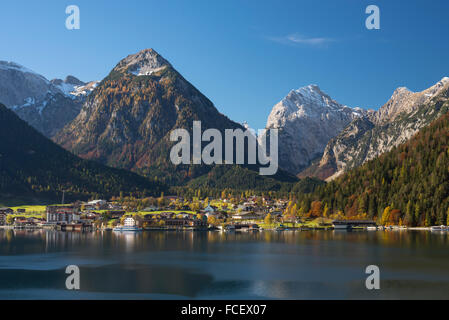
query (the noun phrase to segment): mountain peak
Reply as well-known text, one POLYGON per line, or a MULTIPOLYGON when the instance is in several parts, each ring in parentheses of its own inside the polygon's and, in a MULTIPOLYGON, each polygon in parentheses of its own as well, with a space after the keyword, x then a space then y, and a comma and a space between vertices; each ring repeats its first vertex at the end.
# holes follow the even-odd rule
POLYGON ((427 94, 429 96, 436 94, 442 89, 448 85, 449 83, 449 78, 447 77, 443 77, 442 79, 433 86, 428 89, 423 91, 423 93, 427 94))
POLYGON ((399 87, 394 91, 397 92, 411 92, 411 90, 410 90, 406 87, 399 87))
POLYGON ((298 89, 294 89, 290 91, 292 92, 301 94, 305 94, 313 92, 319 93, 323 93, 322 92, 318 85, 314 84, 310 84, 310 85, 305 86, 298 89))
POLYGON ((314 84, 309 85, 305 86, 298 89, 292 90, 289 93, 281 102, 286 105, 290 106, 290 110, 294 112, 299 108, 304 108, 304 106, 312 107, 313 109, 320 108, 340 109, 345 107, 334 100, 328 95, 322 91, 318 85, 314 84))
POLYGON ((54 85, 58 87, 64 92, 68 94, 69 93, 74 90, 75 85, 76 86, 83 86, 87 84, 83 82, 74 76, 69 75, 64 79, 66 80, 58 79, 52 79, 50 82, 54 85), (63 87, 67 87, 68 88, 63 88, 63 87))
MULTIPOLYGON (((55 137, 55 141, 70 150, 86 158, 96 160, 109 165, 138 171, 144 174, 160 173, 159 169, 173 177, 174 172, 170 158, 170 149, 173 144, 170 140, 170 134, 174 129, 190 127, 195 120, 201 120, 203 129, 214 128, 223 132, 227 129, 242 128, 242 126, 230 120, 219 112, 210 100, 184 78, 160 55, 154 49, 147 49, 123 58, 108 75, 89 96, 78 116, 55 137), (116 94, 117 85, 122 89, 123 94, 116 94), (158 169, 147 169, 153 166, 158 169)), ((180 168, 175 179, 179 180, 192 178, 192 174, 180 168)))
POLYGON ((145 49, 140 51, 135 54, 130 55, 123 59, 119 63, 115 68, 116 71, 130 73, 137 76, 150 75, 161 70, 172 65, 166 60, 158 53, 154 49, 150 48, 151 49, 145 49))
POLYGON ((69 75, 65 78, 64 82, 70 84, 77 86, 82 86, 86 84, 77 78, 71 75, 69 75))
POLYGON ((0 61, 0 71, 7 73, 10 75, 16 74, 21 74, 25 77, 30 78, 40 79, 37 81, 42 81, 46 83, 46 85, 50 82, 43 76, 34 71, 19 64, 15 62, 9 61, 0 61))
POLYGON ((393 93, 391 97, 391 99, 395 99, 409 95, 414 93, 406 87, 398 87, 393 93))
POLYGON ((29 73, 37 75, 37 73, 17 63, 10 61, 0 61, 0 69, 7 70, 14 70, 19 71, 25 73, 29 73))
POLYGON ((336 136, 341 131, 355 118, 362 115, 366 112, 361 109, 353 109, 341 104, 334 100, 320 89, 318 85, 311 84, 292 91, 282 100, 274 106, 268 118, 266 127, 269 129, 273 128, 277 128, 281 129, 279 133, 279 152, 280 166, 291 173, 296 174, 301 171, 306 167, 315 159, 321 156, 329 140, 336 136))
POLYGON ((321 91, 319 86, 316 84, 311 84, 309 85, 304 87, 301 89, 305 89, 306 88, 312 91, 321 91))

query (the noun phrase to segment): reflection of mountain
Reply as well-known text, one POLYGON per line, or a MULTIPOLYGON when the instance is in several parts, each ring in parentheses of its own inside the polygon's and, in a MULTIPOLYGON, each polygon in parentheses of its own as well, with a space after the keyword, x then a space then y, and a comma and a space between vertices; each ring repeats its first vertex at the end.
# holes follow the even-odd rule
POLYGON ((118 293, 147 294, 161 298, 165 295, 175 297, 185 297, 194 298, 203 290, 209 286, 213 280, 211 275, 194 272, 182 267, 172 266, 166 265, 162 266, 152 265, 144 265, 128 263, 127 264, 107 265, 96 267, 82 267, 80 272, 84 275, 81 279, 81 286, 85 292, 96 292, 104 294, 118 293))
POLYGON ((342 299, 373 298, 366 295, 364 270, 376 254, 384 261, 383 270, 387 270, 389 277, 381 279, 381 290, 377 291, 376 298, 449 298, 447 270, 445 259, 449 238, 442 233, 416 232, 282 232, 236 233, 232 234, 195 232, 185 233, 147 232, 139 233, 128 249, 128 238, 110 232, 98 233, 59 232, 49 230, 41 230, 34 232, 11 230, 0 230, 0 255, 8 255, 8 259, 0 259, 0 299, 10 298, 13 290, 15 297, 50 299, 88 299, 185 298, 212 299, 342 299), (64 271, 68 263, 80 266, 81 276, 81 291, 66 290, 65 283, 67 276, 64 271))

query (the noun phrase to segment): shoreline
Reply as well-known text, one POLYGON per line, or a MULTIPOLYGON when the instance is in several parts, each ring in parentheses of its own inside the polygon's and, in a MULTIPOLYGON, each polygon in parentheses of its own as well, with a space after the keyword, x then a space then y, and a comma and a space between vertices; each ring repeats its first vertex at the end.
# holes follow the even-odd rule
MULTIPOLYGON (((165 228, 160 228, 146 228, 139 231, 142 232, 151 232, 158 231, 171 232, 175 231, 180 232, 223 232, 228 233, 232 232, 243 233, 249 233, 266 231, 283 232, 295 232, 318 231, 343 231, 347 232, 358 231, 364 231, 368 232, 379 231, 432 231, 430 227, 410 227, 406 228, 394 227, 392 229, 379 227, 376 229, 361 228, 341 229, 331 227, 321 228, 317 227, 291 228, 280 229, 274 228, 265 228, 250 230, 245 229, 241 230, 224 231, 224 230, 208 228, 203 229, 197 228, 199 229, 165 228)), ((11 226, 0 226, 0 230, 50 230, 66 232, 113 232, 113 229, 105 229, 79 230, 62 230, 59 228, 50 228, 47 226, 19 227, 11 226)), ((449 232, 449 230, 436 230, 440 232, 449 232)))

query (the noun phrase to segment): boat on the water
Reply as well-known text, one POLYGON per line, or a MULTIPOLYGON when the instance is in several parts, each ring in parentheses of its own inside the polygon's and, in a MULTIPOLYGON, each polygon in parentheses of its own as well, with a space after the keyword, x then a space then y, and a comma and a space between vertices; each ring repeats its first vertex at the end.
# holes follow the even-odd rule
POLYGON ((226 225, 224 229, 225 232, 235 232, 236 230, 236 229, 235 225, 226 225))
POLYGON ((136 226, 118 226, 112 229, 114 230, 112 231, 117 232, 137 232, 142 231, 142 228, 140 228, 136 226))
POLYGON ((443 225, 439 225, 441 226, 433 226, 431 227, 431 231, 447 231, 448 229, 449 228, 443 225))
POLYGON ((113 231, 118 232, 137 232, 142 231, 142 228, 137 226, 135 219, 131 217, 127 217, 123 222, 123 225, 120 225, 114 228, 113 231))

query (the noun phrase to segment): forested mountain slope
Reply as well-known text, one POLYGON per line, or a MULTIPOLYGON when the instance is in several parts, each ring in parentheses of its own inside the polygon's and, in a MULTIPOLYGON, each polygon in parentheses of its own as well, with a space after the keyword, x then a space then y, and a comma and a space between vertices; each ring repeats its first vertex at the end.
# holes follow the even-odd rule
MULTIPOLYGON (((315 207, 328 208, 327 214, 335 214, 339 211, 348 217, 363 216, 375 219, 382 223, 428 226, 435 224, 446 224, 448 219, 449 199, 449 115, 447 112, 429 126, 422 129, 407 142, 347 173, 333 181, 316 189, 315 193, 309 195, 297 194, 298 204, 305 211, 309 210, 312 203, 316 200, 315 207)), ((449 108, 449 102, 441 100, 442 105, 437 108, 449 108)))
POLYGON ((64 189, 67 199, 84 199, 94 196, 107 197, 120 194, 120 192, 127 194, 143 195, 148 194, 159 195, 161 191, 165 190, 165 186, 133 173, 104 166, 97 163, 79 158, 52 142, 22 120, 12 111, 0 104, 0 197, 5 198, 31 196, 53 199, 59 199, 64 189))

